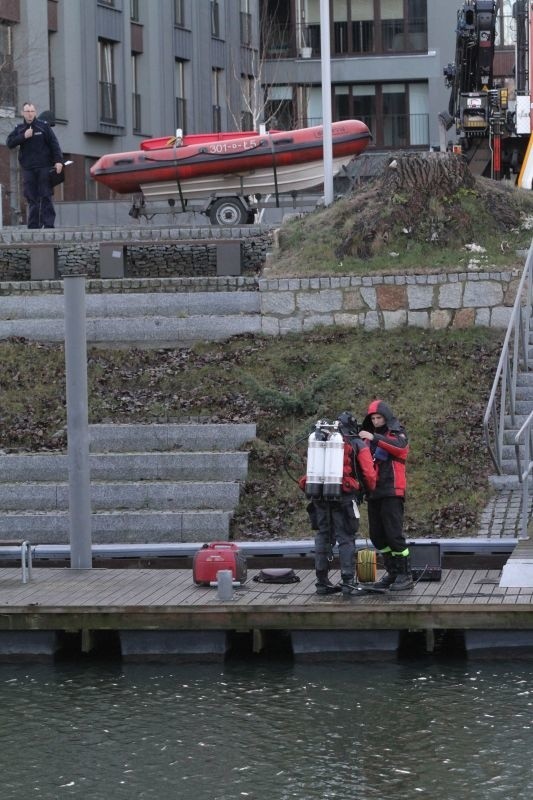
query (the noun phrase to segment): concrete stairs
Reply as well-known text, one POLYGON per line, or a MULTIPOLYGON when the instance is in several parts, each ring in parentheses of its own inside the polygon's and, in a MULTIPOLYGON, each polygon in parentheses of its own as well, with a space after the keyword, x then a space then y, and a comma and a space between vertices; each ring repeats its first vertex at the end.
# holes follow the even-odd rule
MULTIPOLYGON (((504 419, 504 428, 502 458, 502 466, 503 474, 491 476, 490 482, 493 487, 499 490, 516 490, 520 488, 517 471, 514 441, 516 435, 533 409, 533 353, 529 353, 529 361, 532 372, 520 373, 517 378, 516 403, 516 413, 513 421, 510 415, 506 415, 504 419)), ((519 448, 523 464, 524 445, 522 443, 519 448)), ((533 333, 529 337, 533 339, 533 333)))
MULTIPOLYGON (((88 344, 113 345, 117 343, 134 346, 187 346, 196 341, 223 340, 238 334, 249 333, 256 334, 261 332, 260 294, 252 288, 250 290, 226 291, 114 293, 86 294, 86 330, 88 344)), ((64 295, 51 293, 28 296, 24 294, 3 296, 0 303, 0 340, 12 337, 22 337, 35 341, 60 342, 64 341, 64 295)))
MULTIPOLYGON (((203 542, 228 539, 230 518, 239 501, 240 484, 247 477, 248 453, 242 449, 255 435, 255 424, 205 424, 185 423, 149 425, 90 425, 90 445, 92 540, 94 544, 176 542, 203 542)), ((61 544, 69 542, 70 531, 68 477, 68 457, 66 453, 0 454, 0 538, 26 538, 33 544, 61 544)))

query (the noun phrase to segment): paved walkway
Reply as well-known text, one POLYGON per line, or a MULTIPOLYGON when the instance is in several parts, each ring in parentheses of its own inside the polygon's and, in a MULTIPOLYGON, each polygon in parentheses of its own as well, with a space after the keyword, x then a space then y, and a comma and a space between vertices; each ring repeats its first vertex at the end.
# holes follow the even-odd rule
MULTIPOLYGON (((513 490, 509 489, 496 492, 490 499, 482 512, 478 532, 478 537, 499 539, 506 537, 518 537, 521 527, 521 513, 522 489, 513 490)), ((529 498, 529 516, 531 512, 533 499, 530 493, 529 498)))

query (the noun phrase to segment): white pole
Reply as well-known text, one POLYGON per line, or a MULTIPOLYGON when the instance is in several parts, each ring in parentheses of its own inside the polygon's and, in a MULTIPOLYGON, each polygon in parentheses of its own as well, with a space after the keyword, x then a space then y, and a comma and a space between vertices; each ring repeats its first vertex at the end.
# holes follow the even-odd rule
POLYGON ((322 104, 323 128, 324 187, 324 200, 326 207, 333 202, 333 176, 332 153, 332 133, 331 94, 331 76, 330 41, 329 0, 320 0, 321 55, 322 104))
POLYGON ((85 291, 85 276, 72 276, 64 277, 66 390, 70 529, 71 569, 90 569, 92 564, 91 517, 88 417, 87 366, 85 291))
POLYGON ((0 229, 4 228, 3 227, 3 186, 4 185, 0 184, 0 229))

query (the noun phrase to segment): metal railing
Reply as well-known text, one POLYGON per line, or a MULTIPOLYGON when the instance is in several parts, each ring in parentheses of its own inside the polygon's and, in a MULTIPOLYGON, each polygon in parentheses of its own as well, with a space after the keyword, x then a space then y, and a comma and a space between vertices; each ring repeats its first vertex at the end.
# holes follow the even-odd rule
POLYGON ((519 481, 522 487, 521 508, 521 528, 518 539, 528 539, 529 509, 529 480, 533 467, 533 462, 530 457, 533 451, 533 411, 532 411, 516 435, 514 442, 518 476, 519 481), (520 445, 523 438, 524 451, 523 462, 520 453, 520 445))
MULTIPOLYGON (((528 354, 532 298, 533 256, 533 242, 528 253, 504 341, 483 423, 484 439, 493 463, 499 475, 503 474, 503 450, 505 427, 505 417, 510 416, 511 424, 515 425, 517 414, 516 406, 517 394, 517 381, 519 373, 529 371, 528 354)), ((529 428, 525 422, 524 429, 529 428)), ((520 472, 519 463, 516 468, 520 472)))

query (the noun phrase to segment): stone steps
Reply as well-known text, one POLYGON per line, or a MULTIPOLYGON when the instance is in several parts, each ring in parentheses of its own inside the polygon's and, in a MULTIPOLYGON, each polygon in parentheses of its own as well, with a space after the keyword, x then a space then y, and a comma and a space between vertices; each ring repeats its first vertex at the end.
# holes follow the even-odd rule
MULTIPOLYGON (((223 474, 225 480, 237 481, 246 479, 248 456, 246 452, 167 452, 163 453, 151 452, 91 454, 89 458, 92 481, 199 481, 218 481, 223 474)), ((63 482, 68 480, 68 454, 48 454, 0 455, 0 492, 2 488, 2 481, 22 481, 26 482, 45 481, 63 482)))
MULTIPOLYGON (((92 540, 94 544, 121 543, 202 542, 228 538, 231 517, 239 501, 240 485, 247 477, 248 453, 242 449, 255 435, 255 424, 177 424, 94 425, 89 427, 91 484, 92 540)), ((26 538, 33 544, 60 544, 69 542, 70 520, 69 513, 68 454, 48 453, 0 454, 0 536, 7 538, 26 538)))
MULTIPOLYGON (((142 343, 146 345, 168 343, 177 346, 205 340, 221 340, 244 333, 261 334, 260 296, 258 292, 245 290, 224 292, 112 293, 86 295, 86 335, 89 344, 131 344, 142 343)), ((3 297, 0 306, 0 339, 22 337, 35 341, 64 341, 64 296, 56 294, 43 294, 34 296, 12 295, 3 297)))

